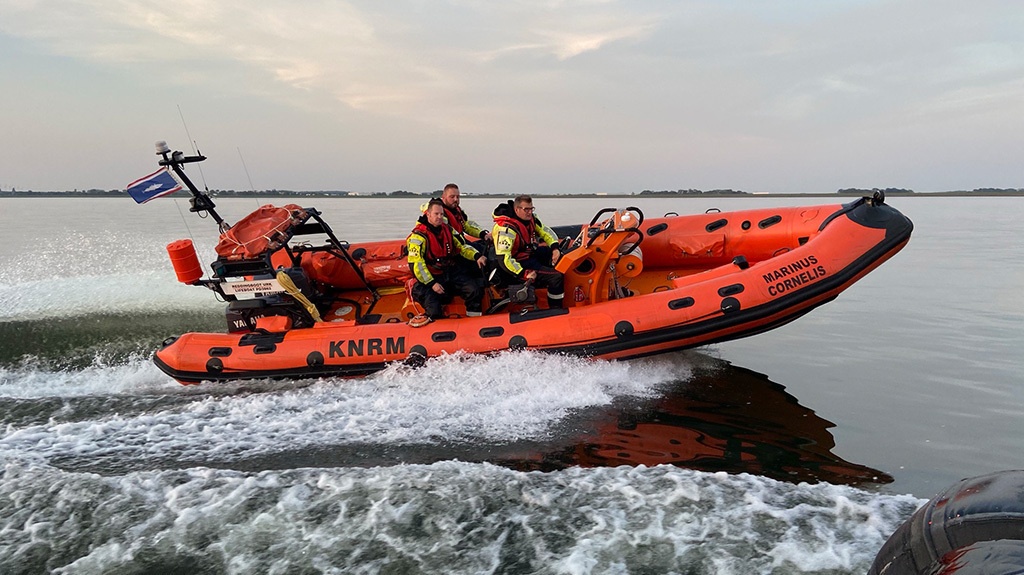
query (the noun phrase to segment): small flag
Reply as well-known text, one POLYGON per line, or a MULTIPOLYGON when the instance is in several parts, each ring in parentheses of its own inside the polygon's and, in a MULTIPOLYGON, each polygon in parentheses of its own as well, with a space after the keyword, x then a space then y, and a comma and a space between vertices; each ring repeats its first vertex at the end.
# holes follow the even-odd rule
POLYGON ((158 197, 174 193, 182 188, 181 184, 174 177, 169 171, 167 167, 162 167, 161 169, 149 175, 139 179, 129 184, 125 189, 137 203, 141 204, 158 197))

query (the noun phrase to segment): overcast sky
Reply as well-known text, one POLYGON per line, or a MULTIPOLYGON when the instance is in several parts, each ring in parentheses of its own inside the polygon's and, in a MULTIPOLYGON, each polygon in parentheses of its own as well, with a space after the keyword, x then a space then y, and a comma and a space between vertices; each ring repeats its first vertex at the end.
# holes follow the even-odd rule
POLYGON ((784 192, 831 192, 844 187, 901 187, 927 191, 1024 186, 1024 4, 1016 0, 929 0, 485 1, 65 0, 0 0, 0 189, 116 189, 156 169, 155 140, 191 152, 188 132, 206 157, 202 177, 214 189, 296 189, 427 192, 457 181, 465 193, 619 193, 686 188, 784 192))

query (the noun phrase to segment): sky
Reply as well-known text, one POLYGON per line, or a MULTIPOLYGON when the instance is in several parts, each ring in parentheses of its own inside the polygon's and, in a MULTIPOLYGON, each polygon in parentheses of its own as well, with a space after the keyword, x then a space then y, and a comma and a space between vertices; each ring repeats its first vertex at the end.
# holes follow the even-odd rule
POLYGON ((841 188, 897 187, 923 191, 1024 187, 1024 4, 1014 0, 664 0, 342 1, 226 0, 0 0, 0 190, 118 189, 156 169, 155 140, 191 154, 195 146, 210 159, 188 173, 211 189, 266 189, 430 192, 456 181, 465 194, 637 193, 643 190, 732 189, 754 192, 833 192, 841 188))

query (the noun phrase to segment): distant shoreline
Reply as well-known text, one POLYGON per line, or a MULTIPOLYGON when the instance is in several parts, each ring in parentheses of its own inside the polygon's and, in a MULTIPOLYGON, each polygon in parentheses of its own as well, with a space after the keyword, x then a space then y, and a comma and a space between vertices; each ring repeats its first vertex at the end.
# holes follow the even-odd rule
MULTIPOLYGON (((675 199, 718 198, 853 198, 872 195, 873 190, 860 190, 828 193, 792 193, 704 192, 645 192, 629 194, 601 194, 591 193, 569 194, 533 194, 538 198, 671 198, 675 199)), ((280 191, 276 190, 256 192, 223 191, 213 190, 210 195, 217 198, 298 198, 361 199, 429 198, 440 196, 440 190, 429 193, 392 192, 364 193, 302 191, 280 191)), ((986 190, 967 191, 919 192, 885 190, 886 197, 1024 197, 1024 189, 986 190)), ((0 191, 0 198, 5 198, 128 197, 124 190, 89 190, 85 191, 0 191)), ((464 198, 489 198, 506 199, 512 196, 501 194, 464 194, 464 198)), ((178 192, 168 197, 187 198, 191 196, 186 192, 178 192)))

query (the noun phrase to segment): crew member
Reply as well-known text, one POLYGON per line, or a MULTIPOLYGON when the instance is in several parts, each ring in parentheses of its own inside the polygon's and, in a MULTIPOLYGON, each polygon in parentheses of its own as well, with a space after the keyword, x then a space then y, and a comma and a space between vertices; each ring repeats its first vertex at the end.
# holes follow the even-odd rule
POLYGON ((469 220, 467 214, 460 208, 460 191, 457 185, 449 182, 444 188, 441 195, 441 199, 444 203, 445 215, 448 223, 455 231, 463 236, 467 243, 475 243, 471 240, 479 239, 487 243, 490 239, 490 233, 473 221, 469 220))
POLYGON ((532 198, 527 195, 519 195, 515 199, 499 205, 493 213, 495 223, 491 233, 495 252, 497 269, 508 283, 517 282, 532 282, 535 286, 547 289, 548 308, 563 308, 564 282, 563 275, 554 268, 560 257, 557 236, 535 216, 532 198))
POLYGON ((486 264, 486 258, 473 248, 463 243, 460 238, 444 220, 444 206, 441 199, 431 199, 424 213, 407 239, 408 263, 417 281, 412 289, 412 298, 423 307, 428 321, 443 318, 443 305, 449 303, 455 295, 460 295, 465 301, 467 316, 481 316, 482 289, 478 281, 468 275, 462 266, 457 265, 459 258, 474 261, 479 268, 486 264))
MULTIPOLYGON (((441 199, 444 205, 446 222, 450 225, 456 234, 461 236, 462 241, 490 259, 489 249, 491 236, 490 232, 468 218, 467 214, 460 208, 460 191, 457 184, 449 183, 444 188, 441 195, 441 199)), ((491 270, 489 263, 485 267, 481 268, 464 259, 460 259, 459 263, 469 275, 477 280, 482 288, 486 285, 486 277, 491 270)))

